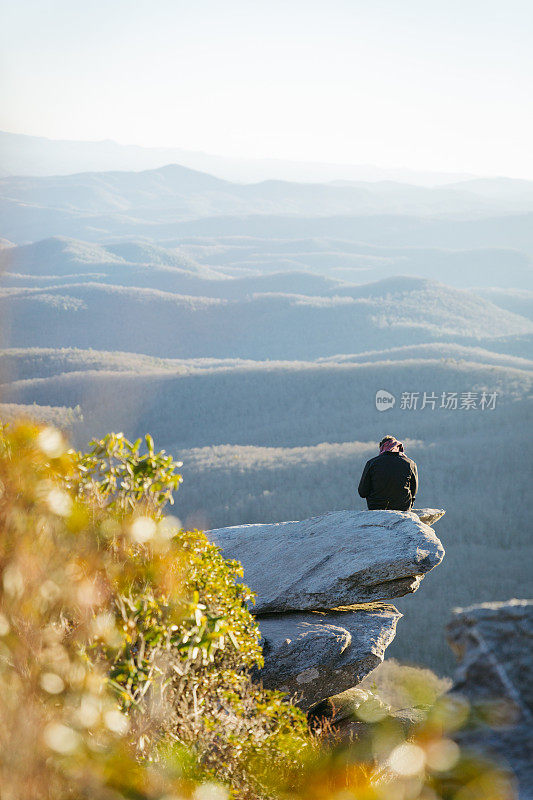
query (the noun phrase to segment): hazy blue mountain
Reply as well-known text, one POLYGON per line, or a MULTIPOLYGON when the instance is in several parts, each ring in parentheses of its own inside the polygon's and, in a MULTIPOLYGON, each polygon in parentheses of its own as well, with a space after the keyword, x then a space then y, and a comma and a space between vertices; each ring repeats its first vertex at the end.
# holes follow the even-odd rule
POLYGON ((54 237, 48 239, 17 247, 4 248, 0 253, 0 267, 2 271, 9 271, 29 275, 56 275, 80 273, 90 273, 94 265, 110 267, 116 264, 124 263, 124 260, 99 244, 79 241, 62 237, 54 237))
POLYGON ((533 182, 528 180, 515 179, 504 177, 496 177, 494 178, 480 178, 470 179, 456 183, 450 184, 446 187, 450 190, 456 189, 462 192, 471 192, 477 196, 489 199, 507 199, 513 203, 521 198, 529 200, 533 199, 533 182))
POLYGON ((159 265, 169 267, 175 267, 194 272, 202 271, 197 263, 192 258, 187 256, 177 248, 166 248, 147 242, 127 241, 123 242, 106 244, 105 249, 109 252, 113 253, 127 263, 141 264, 146 265, 159 265))
MULTIPOLYGON (((229 369, 247 375, 250 369, 261 368, 261 362, 235 358, 221 359, 211 358, 189 359, 162 358, 119 351, 100 351, 92 349, 35 347, 31 348, 6 348, 0 351, 0 383, 36 378, 46 378, 72 372, 101 371, 105 373, 113 372, 152 373, 175 373, 181 376, 210 372, 225 372, 229 369)), ((398 347, 377 351, 368 351, 357 354, 342 354, 318 359, 314 362, 288 361, 270 361, 262 365, 266 369, 299 370, 312 368, 314 364, 322 366, 356 364, 377 365, 385 369, 390 362, 419 363, 429 361, 440 366, 444 364, 462 369, 466 364, 497 366, 533 371, 533 360, 497 352, 478 347, 470 347, 444 342, 398 347)))
POLYGON ((95 141, 79 141, 59 140, 4 132, 0 132, 0 175, 58 175, 91 171, 126 170, 144 170, 157 168, 170 163, 179 163, 193 169, 208 172, 221 178, 232 181, 253 182, 270 179, 297 181, 326 182, 342 179, 361 181, 391 180, 431 186, 469 178, 469 175, 398 169, 386 169, 368 165, 351 165, 305 162, 293 162, 285 160, 232 158, 176 148, 149 148, 119 144, 111 140, 95 141))
POLYGON ((370 363, 394 361, 437 359, 449 363, 466 362, 514 367, 521 369, 533 369, 533 360, 525 357, 519 357, 478 347, 470 347, 453 344, 449 342, 435 343, 394 347, 384 350, 375 350, 354 354, 338 354, 325 358, 316 359, 318 363, 370 363))
MULTIPOLYGON (((83 216, 76 212, 39 208, 12 201, 0 201, 4 237, 20 245, 52 236, 64 236, 93 242, 146 239, 168 247, 189 243, 190 248, 207 249, 204 241, 209 240, 212 261, 219 244, 229 261, 225 243, 238 237, 243 245, 239 266, 250 271, 274 271, 310 268, 319 271, 356 269, 362 281, 381 276, 389 268, 388 274, 405 274, 404 255, 412 273, 437 278, 447 275, 449 265, 452 278, 463 286, 500 286, 511 288, 532 288, 533 215, 510 215, 493 218, 450 220, 392 215, 317 217, 259 215, 232 217, 209 217, 182 222, 154 222, 124 214, 83 216), (298 251, 298 246, 291 248, 292 242, 308 239, 331 240, 345 244, 323 249, 316 255, 298 251), (271 258, 270 242, 285 241, 285 256, 279 244, 276 259, 271 258), (247 245, 249 258, 243 258, 247 245)), ((348 279, 354 280, 354 273, 350 272, 348 279)))
POLYGON ((533 291, 526 289, 505 289, 492 287, 492 288, 477 289, 477 294, 498 306, 533 320, 533 291))
POLYGON ((36 208, 42 207, 86 214, 128 214, 148 220, 158 221, 215 215, 260 214, 314 215, 319 216, 379 214, 451 215, 456 218, 460 215, 489 216, 503 213, 533 212, 533 182, 507 180, 502 182, 501 199, 497 189, 499 182, 465 182, 449 186, 423 187, 386 181, 347 183, 296 183, 270 180, 252 184, 244 184, 221 180, 212 175, 176 164, 169 164, 154 170, 93 172, 45 177, 16 176, 0 178, 0 197, 36 208))
POLYGON ((410 274, 438 280, 445 276, 446 283, 463 288, 478 286, 533 287, 533 260, 529 255, 512 248, 483 247, 463 249, 451 248, 398 246, 394 247, 349 240, 315 236, 302 239, 295 236, 280 239, 272 236, 252 237, 222 235, 218 237, 183 237, 167 244, 179 244, 182 249, 201 263, 222 269, 227 273, 235 274, 280 271, 309 270, 354 283, 360 283, 400 274, 410 274))
POLYGON ((3 273, 2 284, 6 286, 46 286, 57 281, 58 277, 69 282, 92 281, 130 287, 151 288, 185 294, 233 299, 247 297, 256 293, 273 292, 324 295, 334 294, 338 286, 345 285, 342 281, 302 270, 284 273, 251 274, 238 277, 241 273, 238 269, 235 276, 230 276, 206 264, 201 264, 179 247, 166 248, 150 243, 129 241, 102 245, 84 242, 64 237, 55 237, 28 245, 0 249, 0 269, 3 273))
MULTIPOLYGON (((116 171, 101 173, 85 173, 47 177, 13 177, 0 179, 0 196, 26 204, 89 213, 110 213, 141 209, 148 213, 150 209, 158 209, 163 216, 166 208, 181 211, 186 217, 190 207, 194 206, 196 196, 206 193, 229 192, 238 185, 218 179, 211 175, 174 164, 157 169, 139 172, 128 172, 116 171)), ((223 205, 223 196, 219 202, 223 205)))
MULTIPOLYGON (((359 283, 400 274, 440 279, 461 287, 501 287, 533 290, 533 213, 513 214, 517 206, 527 209, 532 192, 528 182, 501 179, 473 181, 433 189, 389 183, 297 184, 275 181, 247 185, 233 183, 175 165, 142 172, 108 172, 49 177, 17 177, 0 180, 1 232, 6 240, 44 251, 32 261, 31 254, 0 247, 0 262, 23 261, 7 268, 9 272, 35 274, 37 260, 41 260, 40 274, 99 274, 108 282, 196 294, 202 289, 166 273, 152 279, 141 269, 135 284, 131 273, 110 278, 110 265, 131 263, 198 271, 198 261, 218 273, 249 275, 272 272, 316 272, 350 282, 359 283), (58 245, 37 242, 56 237, 83 240, 70 248, 79 250, 68 264, 58 245), (500 189, 502 198, 497 217, 493 201, 500 189), (94 265, 81 270, 76 262, 94 265), (21 265, 24 260, 31 262, 27 270, 21 265)), ((206 294, 213 297, 214 286, 206 294)))
MULTIPOLYGON (((200 274, 205 277, 218 277, 219 273, 209 267, 200 265, 190 256, 177 247, 167 248, 146 242, 129 241, 102 245, 97 243, 81 241, 67 237, 58 236, 25 245, 0 249, 0 272, 12 273, 25 276, 104 275, 111 277, 123 276, 128 284, 128 274, 141 267, 152 267, 156 273, 158 268, 177 270, 179 274, 200 274)), ((157 289, 157 281, 153 280, 153 286, 157 289)))
MULTIPOLYGON (((263 447, 306 447, 324 442, 377 441, 390 429, 402 438, 429 441, 475 435, 491 437, 502 427, 515 426, 514 438, 523 436, 520 427, 531 415, 529 399, 533 382, 532 370, 466 361, 457 362, 414 358, 403 361, 355 364, 300 362, 211 363, 205 366, 145 368, 139 361, 129 372, 106 368, 103 363, 85 364, 83 371, 67 371, 41 378, 21 378, 2 388, 4 402, 73 407, 80 406, 84 417, 78 436, 120 429, 132 437, 151 429, 162 447, 176 450, 223 445, 263 447), (442 392, 476 392, 478 401, 483 391, 498 394, 495 410, 452 410, 440 407, 442 392), (390 392, 398 398, 393 410, 377 411, 374 398, 379 388, 390 392), (401 397, 403 392, 419 392, 418 409, 401 408, 401 397), (436 395, 435 408, 428 404, 422 410, 423 393, 436 395)), ((506 469, 501 477, 511 481, 514 477, 506 469)))
POLYGON ((211 217, 168 225, 162 224, 153 228, 152 233, 163 238, 209 237, 213 238, 231 236, 283 239, 322 238, 344 239, 348 241, 387 247, 417 247, 447 249, 469 249, 508 248, 521 250, 529 256, 533 256, 533 214, 512 214, 496 217, 449 219, 396 215, 383 215, 316 217, 268 215, 257 215, 230 217, 223 216, 211 217))
POLYGON ((94 370, 147 372, 168 368, 179 369, 179 361, 160 359, 131 353, 85 350, 73 348, 41 348, 6 348, 0 351, 0 383, 59 375, 66 372, 94 370))
POLYGON ((111 342, 114 349, 163 357, 195 358, 202 357, 269 359, 303 359, 427 342, 443 341, 482 345, 484 340, 533 334, 533 322, 502 309, 470 292, 415 278, 392 278, 351 288, 330 296, 277 293, 258 294, 238 300, 182 295, 163 291, 93 283, 56 284, 40 288, 4 288, 0 294, 0 312, 8 327, 5 345, 13 347, 73 347, 107 349, 111 342))
POLYGON ((96 241, 105 235, 101 228, 98 232, 83 220, 78 212, 23 204, 25 203, 0 196, 0 207, 1 231, 5 238, 16 244, 25 244, 53 236, 70 236, 88 239, 96 241))
MULTIPOLYGON (((0 269, 9 273, 3 282, 9 285, 25 285, 19 276, 15 279, 12 273, 27 275, 100 276, 98 280, 132 286, 144 286, 182 293, 211 295, 218 290, 215 284, 202 284, 181 280, 192 273, 204 278, 263 276, 273 273, 299 273, 283 280, 262 278, 258 283, 258 292, 264 284, 272 291, 288 291, 308 293, 308 287, 316 284, 318 294, 329 293, 326 287, 302 273, 314 273, 332 278, 331 288, 342 282, 358 284, 400 274, 436 279, 445 274, 447 283, 464 288, 474 287, 533 288, 533 264, 531 258, 515 249, 483 248, 465 250, 411 247, 387 247, 354 241, 314 237, 306 239, 264 237, 186 237, 168 241, 163 245, 134 239, 111 242, 88 242, 60 236, 21 246, 0 248, 0 269), (179 271, 171 274, 169 267, 179 271)), ((220 284, 221 297, 228 291, 238 295, 237 286, 220 284)), ((36 285, 35 280, 29 279, 26 285, 36 285)))

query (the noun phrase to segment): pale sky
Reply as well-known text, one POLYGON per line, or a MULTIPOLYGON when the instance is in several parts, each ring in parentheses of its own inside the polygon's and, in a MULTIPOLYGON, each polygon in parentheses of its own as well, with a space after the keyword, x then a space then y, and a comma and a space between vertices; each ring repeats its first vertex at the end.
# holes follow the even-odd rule
POLYGON ((178 147, 231 156, 264 157, 507 175, 533 179, 533 112, 531 102, 533 78, 533 2, 524 0, 2 0, 0 129, 61 139, 113 139, 123 144, 178 147))

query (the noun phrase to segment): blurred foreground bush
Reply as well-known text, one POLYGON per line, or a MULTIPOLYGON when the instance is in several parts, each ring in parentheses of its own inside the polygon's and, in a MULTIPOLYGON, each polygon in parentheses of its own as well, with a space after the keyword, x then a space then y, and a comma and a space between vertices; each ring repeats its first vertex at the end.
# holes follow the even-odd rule
POLYGON ((182 531, 176 519, 162 516, 162 508, 179 484, 178 463, 156 449, 148 436, 146 454, 119 434, 110 434, 85 455, 72 452, 58 430, 23 422, 0 432, 0 800, 62 800, 68 798, 159 800, 222 800, 227 797, 357 800, 509 800, 514 790, 506 773, 461 751, 452 735, 472 718, 468 705, 452 697, 430 698, 423 686, 410 689, 414 706, 417 692, 426 699, 423 718, 407 729, 371 691, 354 710, 354 742, 342 741, 327 724, 311 735, 302 713, 279 694, 252 686, 247 670, 261 663, 258 629, 244 602, 251 594, 240 581, 241 565, 226 561, 199 531, 182 531))
MULTIPOLYGON (((0 443, 0 569, 1 573, 0 660, 0 747, 2 800, 13 798, 112 797, 161 797, 172 791, 189 794, 197 782, 216 776, 233 783, 239 791, 248 790, 247 765, 251 750, 262 751, 272 767, 294 767, 297 751, 310 745, 303 716, 274 693, 261 692, 251 685, 246 668, 261 662, 257 626, 243 602, 251 593, 237 581, 240 565, 225 561, 202 533, 179 531, 173 519, 159 517, 159 504, 149 497, 146 484, 137 509, 124 499, 133 487, 120 480, 104 504, 95 502, 94 491, 107 472, 101 444, 88 471, 85 457, 80 478, 79 457, 68 449, 59 431, 22 423, 2 432, 0 443), (88 479, 92 482, 92 500, 85 498, 88 479)), ((172 464, 166 464, 172 482, 172 464)))

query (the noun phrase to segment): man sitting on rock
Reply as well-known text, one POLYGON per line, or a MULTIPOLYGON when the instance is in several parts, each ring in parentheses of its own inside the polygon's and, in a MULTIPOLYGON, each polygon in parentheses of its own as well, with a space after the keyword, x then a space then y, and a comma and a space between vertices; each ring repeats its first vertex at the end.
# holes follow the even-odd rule
POLYGON ((412 508, 418 488, 418 475, 416 463, 405 455, 403 444, 393 436, 387 434, 379 444, 379 455, 369 460, 365 465, 358 488, 359 495, 367 500, 368 509, 373 510, 381 509, 407 511, 412 508))

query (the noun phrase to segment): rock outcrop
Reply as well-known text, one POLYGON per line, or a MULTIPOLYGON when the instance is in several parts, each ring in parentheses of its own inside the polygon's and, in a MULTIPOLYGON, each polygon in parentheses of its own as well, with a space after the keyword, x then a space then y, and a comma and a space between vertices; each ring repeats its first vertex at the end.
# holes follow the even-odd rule
POLYGON ((260 620, 265 666, 260 675, 265 687, 280 689, 298 697, 301 706, 307 708, 325 698, 342 692, 356 685, 383 660, 385 650, 395 636, 396 624, 401 615, 393 606, 375 606, 353 611, 296 613, 264 616, 260 620))
POLYGON ((367 602, 386 601, 416 591, 423 576, 440 563, 444 555, 444 549, 432 529, 411 512, 387 511, 338 511, 303 521, 245 525, 208 531, 208 537, 220 547, 225 557, 239 560, 244 566, 244 581, 257 595, 254 613, 258 614, 331 609, 367 602))
POLYGON ((423 509, 412 509, 412 512, 418 516, 420 520, 426 524, 431 526, 446 514, 445 510, 441 509, 421 508, 423 509))
POLYGON ((504 701, 504 707, 499 713, 499 723, 495 728, 463 733, 464 743, 497 755, 510 765, 517 776, 520 785, 519 800, 532 800, 533 796, 533 600, 510 600, 506 602, 485 603, 454 611, 454 616, 447 627, 448 641, 460 661, 455 678, 454 689, 463 693, 474 703, 490 704, 494 701, 504 701))
POLYGON ((224 557, 240 561, 244 569, 244 581, 258 596, 252 611, 257 616, 262 636, 265 665, 258 675, 267 688, 278 688, 298 697, 301 707, 306 708, 355 686, 383 660, 385 650, 394 637, 397 621, 403 615, 385 601, 416 591, 424 575, 440 563, 445 551, 432 529, 422 520, 435 521, 445 513, 437 509, 419 509, 416 513, 393 511, 339 511, 302 521, 245 525, 207 531, 208 537, 221 548, 224 557))

